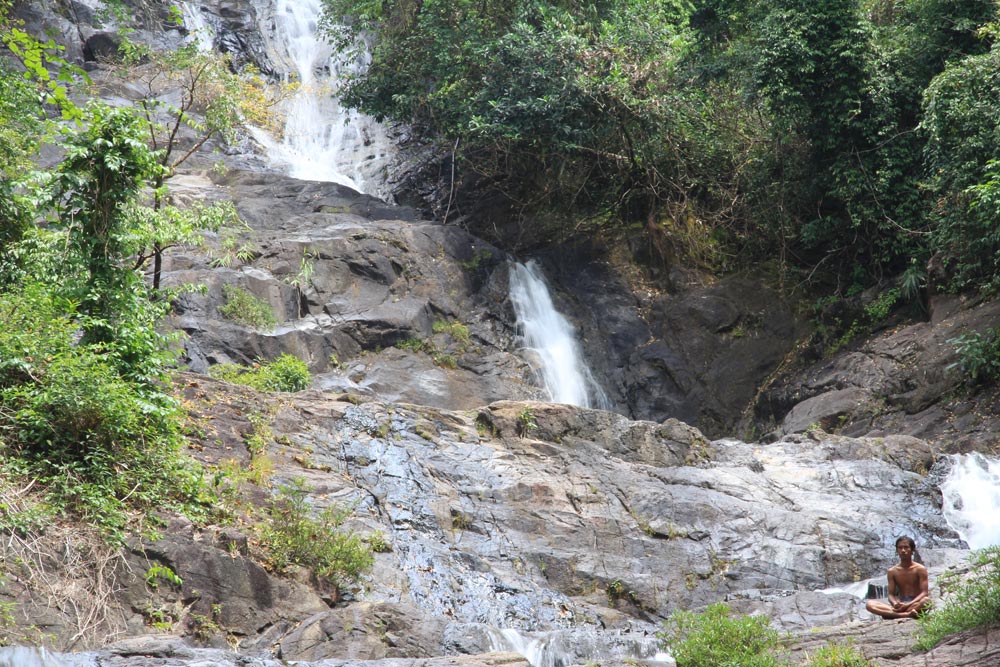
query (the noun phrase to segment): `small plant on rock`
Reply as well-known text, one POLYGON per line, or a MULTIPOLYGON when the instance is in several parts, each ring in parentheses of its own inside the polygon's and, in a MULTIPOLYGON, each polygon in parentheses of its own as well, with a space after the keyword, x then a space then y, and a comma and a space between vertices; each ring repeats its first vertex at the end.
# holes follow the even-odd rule
POLYGON ((990 328, 984 333, 975 332, 961 335, 947 341, 955 347, 959 359, 947 368, 956 368, 963 373, 968 384, 973 385, 981 385, 993 382, 1000 378, 1000 328, 990 328))
POLYGON ((256 363, 252 368, 236 364, 220 364, 210 368, 209 373, 212 377, 232 383, 248 386, 261 391, 292 392, 307 389, 311 381, 311 375, 305 362, 290 354, 283 354, 273 361, 256 363))
POLYGON ((145 580, 148 587, 157 591, 161 581, 165 581, 169 584, 176 587, 181 587, 183 583, 181 578, 168 566, 157 564, 153 564, 147 571, 145 580))
POLYGON ((277 323, 277 319, 270 305, 247 290, 236 286, 224 285, 223 292, 226 299, 226 304, 219 308, 219 313, 225 318, 246 326, 262 329, 274 327, 277 323))
POLYGON ((808 657, 804 667, 869 667, 873 664, 854 646, 850 644, 831 643, 817 650, 808 657))
POLYGON ((516 420, 518 433, 522 438, 539 428, 536 418, 531 408, 524 408, 517 416, 516 420))
POLYGON ((675 611, 665 623, 663 630, 657 635, 680 666, 688 667, 778 667, 780 663, 774 652, 779 647, 779 634, 764 616, 734 616, 729 606, 722 602, 708 606, 705 611, 699 614, 685 610, 675 611))
POLYGON ((279 489, 279 495, 268 511, 268 520, 260 529, 261 543, 267 551, 270 567, 279 572, 295 564, 311 569, 318 576, 329 579, 338 584, 355 581, 373 565, 373 548, 360 536, 342 527, 349 514, 349 510, 338 508, 327 508, 315 513, 308 500, 308 489, 302 479, 297 479, 279 489))
POLYGON ((462 351, 465 351, 470 342, 470 334, 467 326, 460 322, 456 321, 434 321, 433 328, 434 333, 444 333, 448 335, 456 341, 462 351))
POLYGON ((967 630, 994 625, 1000 622, 1000 546, 992 546, 973 553, 970 557, 970 572, 957 584, 953 575, 941 581, 942 590, 947 591, 943 603, 918 619, 919 629, 916 648, 920 650, 930 650, 948 636, 967 630))

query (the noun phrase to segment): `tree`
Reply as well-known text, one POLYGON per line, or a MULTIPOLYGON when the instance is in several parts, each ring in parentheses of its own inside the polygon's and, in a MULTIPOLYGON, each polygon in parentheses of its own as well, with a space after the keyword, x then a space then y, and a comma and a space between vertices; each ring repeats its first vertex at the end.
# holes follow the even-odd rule
POLYGON ((971 56, 950 64, 932 80, 925 93, 923 128, 927 135, 926 154, 928 185, 934 197, 932 216, 935 223, 932 249, 936 252, 944 287, 984 289, 990 291, 1000 287, 1000 120, 1000 47, 995 44, 989 52, 971 56))
MULTIPOLYGON (((373 115, 413 124, 420 137, 446 147, 454 156, 458 182, 474 183, 499 203, 480 213, 501 211, 516 223, 512 235, 525 244, 542 243, 579 233, 581 227, 611 227, 625 220, 655 218, 668 190, 678 187, 689 195, 678 153, 685 150, 686 113, 699 105, 677 104, 682 95, 672 72, 683 46, 688 3, 644 0, 591 2, 462 2, 373 3, 356 0, 328 0, 327 17, 351 16, 349 27, 336 31, 341 44, 376 33, 370 68, 346 84, 341 100, 373 115)), ((478 229, 483 232, 511 221, 487 219, 478 229)))
MULTIPOLYGON (((121 61, 106 64, 126 80, 140 83, 145 89, 137 104, 141 111, 148 143, 162 168, 151 179, 154 212, 165 210, 166 182, 180 166, 216 137, 232 140, 238 130, 249 123, 270 128, 275 122, 273 109, 288 89, 267 84, 252 67, 238 74, 233 72, 228 57, 202 51, 194 43, 170 52, 156 51, 144 45, 124 40, 121 47, 121 61), (182 144, 181 133, 186 127, 192 137, 182 144)), ((152 258, 152 283, 154 291, 160 288, 163 253, 171 247, 196 240, 199 231, 240 223, 235 210, 230 204, 196 208, 193 212, 168 211, 163 215, 146 215, 144 220, 150 242, 137 252, 136 267, 142 267, 152 258)))

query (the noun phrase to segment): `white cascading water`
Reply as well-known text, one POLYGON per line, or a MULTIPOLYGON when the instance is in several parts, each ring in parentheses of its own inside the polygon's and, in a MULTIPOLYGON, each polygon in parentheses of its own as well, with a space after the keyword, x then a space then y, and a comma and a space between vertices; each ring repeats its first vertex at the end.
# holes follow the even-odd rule
POLYGON ((978 453, 953 455, 952 467, 941 486, 943 514, 947 522, 968 544, 970 548, 977 549, 1000 544, 1000 460, 986 457, 978 453))
POLYGON ((530 260, 527 264, 513 263, 510 268, 510 298, 516 315, 524 346, 537 354, 542 379, 551 401, 583 407, 610 408, 610 402, 584 362, 582 353, 572 326, 554 307, 547 285, 536 263, 530 260))
POLYGON ((97 662, 92 656, 85 654, 61 654, 51 653, 43 647, 13 646, 0 648, 0 667, 97 667, 97 662))
POLYGON ((654 636, 638 637, 612 637, 593 635, 587 636, 574 632, 556 631, 525 634, 513 628, 488 629, 492 651, 513 652, 525 658, 532 667, 563 667, 581 664, 599 664, 603 661, 656 663, 665 667, 675 666, 676 662, 670 655, 660 649, 659 642, 654 636))
POLYGON ((260 129, 252 130, 254 137, 265 149, 273 164, 295 178, 339 183, 387 200, 390 196, 386 183, 385 172, 394 155, 394 146, 383 125, 368 116, 343 108, 336 98, 338 81, 346 74, 358 71, 368 64, 355 60, 349 62, 338 56, 318 31, 322 8, 322 0, 275 0, 275 33, 271 45, 276 66, 287 68, 286 81, 298 83, 297 91, 281 105, 286 120, 281 135, 277 138, 260 129))
POLYGON ((188 41, 196 43, 200 51, 212 51, 214 42, 214 34, 203 15, 193 3, 189 2, 183 2, 179 4, 184 25, 189 34, 188 41))

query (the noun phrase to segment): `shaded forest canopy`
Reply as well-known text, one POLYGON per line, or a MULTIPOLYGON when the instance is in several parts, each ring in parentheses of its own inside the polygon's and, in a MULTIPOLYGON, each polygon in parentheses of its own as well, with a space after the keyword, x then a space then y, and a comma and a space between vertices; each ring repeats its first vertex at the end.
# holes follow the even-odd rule
POLYGON ((536 246, 583 236, 622 232, 642 239, 654 259, 727 270, 778 259, 782 268, 835 277, 835 290, 842 295, 899 276, 904 294, 913 298, 930 281, 942 289, 995 288, 1000 282, 1000 146, 997 3, 987 0, 729 0, 477 1, 467 0, 325 0, 329 33, 343 46, 375 36, 370 68, 346 83, 345 101, 375 116, 413 124, 422 140, 439 144, 455 157, 455 188, 467 187, 489 205, 477 210, 480 232, 513 221, 517 242, 536 246))

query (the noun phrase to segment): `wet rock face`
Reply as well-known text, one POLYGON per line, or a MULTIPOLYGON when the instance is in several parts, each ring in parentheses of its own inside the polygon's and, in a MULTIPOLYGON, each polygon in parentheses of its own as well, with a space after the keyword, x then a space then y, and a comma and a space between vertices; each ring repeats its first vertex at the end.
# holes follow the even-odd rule
MULTIPOLYGON (((303 418, 289 440, 310 452, 312 464, 346 474, 392 540, 393 552, 385 556, 366 598, 408 602, 434 617, 506 627, 550 629, 600 621, 608 627, 657 620, 677 608, 694 608, 725 597, 742 609, 768 611, 788 628, 850 620, 863 614, 858 598, 807 592, 882 576, 895 557, 891 546, 898 534, 914 534, 926 559, 940 565, 955 559, 959 540, 940 520, 935 489, 922 476, 932 457, 927 445, 913 439, 790 438, 768 445, 706 440, 699 432, 680 423, 633 422, 614 414, 540 403, 499 402, 474 415, 369 404, 345 407, 340 421, 320 427, 303 418)), ((311 413, 329 413, 321 398, 300 397, 296 404, 311 413)), ((335 492, 324 477, 324 494, 335 492)))
POLYGON ((610 264, 579 251, 545 258, 560 292, 560 310, 570 314, 578 326, 587 357, 619 411, 638 419, 662 420, 670 416, 695 425, 714 438, 733 433, 743 413, 766 378, 778 368, 805 329, 781 295, 758 280, 734 276, 707 287, 678 284, 670 294, 652 286, 637 288, 610 264))
POLYGON ((199 284, 207 287, 202 293, 186 294, 178 301, 173 325, 185 332, 187 360, 192 369, 204 373, 214 363, 252 363, 288 352, 309 363, 317 387, 439 407, 472 408, 502 398, 533 398, 541 394, 528 363, 514 354, 514 327, 506 301, 507 272, 504 253, 458 229, 415 220, 415 214, 335 184, 311 183, 277 175, 233 171, 212 183, 198 173, 179 178, 171 184, 176 201, 231 199, 252 231, 241 237, 255 251, 253 259, 220 265, 221 242, 206 250, 171 252, 164 264, 164 285, 199 284), (222 314, 228 298, 225 291, 235 287, 249 292, 269 306, 280 325, 258 329, 238 324, 222 314))
POLYGON ((896 327, 856 344, 854 348, 780 377, 762 393, 756 405, 757 416, 775 429, 775 435, 806 431, 811 425, 853 436, 864 435, 906 434, 926 439, 948 452, 990 449, 1000 423, 995 415, 995 392, 969 386, 960 366, 956 345, 951 341, 962 334, 989 330, 1000 316, 1000 303, 944 297, 933 300, 930 320, 896 327))
MULTIPOLYGON (((208 429, 191 452, 213 464, 229 458, 246 462, 239 434, 249 431, 249 415, 267 408, 275 438, 269 450, 274 487, 299 478, 311 489, 311 502, 317 509, 333 504, 355 508, 350 526, 363 533, 379 531, 391 549, 378 553, 373 571, 360 586, 330 597, 306 575, 276 576, 256 563, 246 537, 231 529, 197 529, 183 520, 169 523, 158 540, 137 542, 119 576, 124 588, 117 599, 131 635, 147 632, 151 610, 174 611, 172 630, 222 649, 225 636, 245 653, 302 661, 422 658, 451 653, 481 653, 498 648, 490 633, 499 628, 584 634, 568 644, 609 643, 612 637, 651 637, 673 609, 698 607, 723 599, 742 612, 766 612, 781 628, 804 629, 866 618, 860 598, 822 590, 882 576, 896 558, 891 545, 899 534, 913 534, 933 574, 961 557, 957 538, 940 519, 936 489, 925 472, 934 460, 925 442, 911 438, 857 439, 826 435, 792 436, 768 445, 708 439, 682 422, 636 422, 608 412, 545 403, 501 401, 474 411, 458 412, 372 402, 356 404, 313 390, 267 406, 267 398, 192 374, 186 376, 187 399, 208 429), (184 583, 150 588, 146 574, 154 564, 171 568, 184 583), (198 619, 210 618, 216 629, 208 632, 198 619)), ((267 503, 271 492, 261 489, 254 503, 267 503)))

